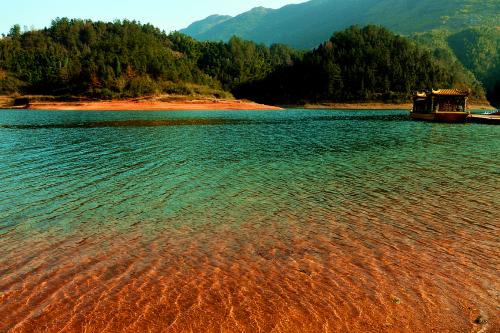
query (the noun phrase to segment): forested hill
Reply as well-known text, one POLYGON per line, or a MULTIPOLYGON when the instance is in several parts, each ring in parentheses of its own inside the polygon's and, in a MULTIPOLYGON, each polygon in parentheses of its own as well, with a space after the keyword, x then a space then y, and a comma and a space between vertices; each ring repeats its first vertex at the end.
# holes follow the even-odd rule
POLYGON ((489 100, 496 105, 500 105, 500 29, 493 27, 476 27, 474 28, 468 28, 458 32, 452 33, 446 30, 438 29, 423 33, 414 34, 411 38, 417 41, 420 45, 429 47, 433 52, 435 56, 445 59, 449 62, 459 62, 468 70, 473 73, 478 80, 482 83, 487 92, 489 100))
POLYGON ((417 1, 395 0, 313 0, 301 4, 289 5, 277 10, 258 8, 232 18, 225 17, 216 24, 210 19, 199 21, 181 31, 200 40, 227 40, 234 35, 251 40, 268 44, 281 43, 302 49, 311 49, 330 37, 333 32, 342 30, 352 25, 378 24, 398 33, 411 37, 432 48, 438 57, 447 59, 451 63, 459 62, 479 79, 487 91, 490 99, 500 103, 500 0, 421 0, 417 1))
POLYGON ((41 94, 63 96, 84 96, 98 98, 119 98, 152 95, 179 95, 225 97, 235 94, 239 97, 275 103, 330 101, 361 101, 365 100, 408 101, 414 91, 440 87, 472 88, 475 98, 484 98, 484 91, 475 78, 458 63, 406 39, 378 26, 354 27, 338 33, 313 51, 304 53, 280 44, 268 46, 234 37, 227 42, 200 42, 180 33, 167 34, 152 26, 129 21, 108 23, 80 20, 56 19, 49 28, 21 33, 19 26, 14 26, 8 35, 0 39, 0 94, 41 94))
POLYGON ((282 43, 299 48, 312 48, 330 37, 332 32, 342 30, 352 25, 376 24, 384 26, 393 31, 407 35, 416 32, 422 32, 439 28, 445 28, 450 31, 458 31, 468 27, 477 26, 498 26, 500 21, 500 0, 421 0, 417 1, 395 0, 313 0, 300 4, 287 6, 276 10, 257 8, 232 18, 225 17, 215 25, 212 17, 199 21, 180 31, 200 40, 228 40, 234 35, 247 39, 268 44, 277 43, 282 43))
POLYGON ((265 46, 235 38, 228 42, 198 42, 190 37, 179 33, 166 34, 153 26, 132 21, 100 22, 62 18, 54 20, 49 28, 21 33, 20 26, 14 26, 8 35, 0 39, 0 94, 35 94, 87 96, 101 98, 113 98, 134 97, 155 94, 229 96, 232 88, 240 83, 263 78, 277 66, 292 63, 301 53, 281 45, 265 46))
POLYGON ((452 86, 464 89, 472 88, 476 98, 482 94, 482 88, 472 74, 465 71, 459 63, 450 61, 447 57, 435 59, 430 51, 403 37, 395 35, 386 29, 376 26, 354 27, 336 33, 327 41, 312 51, 305 54, 303 59, 285 68, 280 68, 263 79, 241 85, 235 91, 237 96, 242 96, 266 103, 297 103, 311 101, 350 101, 383 100, 401 101, 408 100, 413 92, 428 90, 428 87, 445 87, 452 86))

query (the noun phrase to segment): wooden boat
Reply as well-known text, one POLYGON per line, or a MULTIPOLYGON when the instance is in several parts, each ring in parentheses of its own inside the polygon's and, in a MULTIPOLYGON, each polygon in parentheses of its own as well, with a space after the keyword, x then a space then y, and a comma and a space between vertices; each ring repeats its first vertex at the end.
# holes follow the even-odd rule
POLYGON ((469 91, 464 91, 456 89, 440 89, 429 92, 415 93, 413 107, 411 114, 411 118, 417 120, 444 122, 452 123, 463 122, 468 118, 470 114, 467 110, 467 100, 469 95, 469 91))

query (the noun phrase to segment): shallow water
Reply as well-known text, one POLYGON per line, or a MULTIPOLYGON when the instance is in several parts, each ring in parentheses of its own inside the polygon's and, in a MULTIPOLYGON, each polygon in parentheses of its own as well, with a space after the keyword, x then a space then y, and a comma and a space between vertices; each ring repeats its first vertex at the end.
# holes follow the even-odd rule
POLYGON ((0 314, 0 332, 190 332, 499 332, 499 270, 500 128, 491 125, 437 124, 410 121, 406 111, 382 111, 288 110, 284 111, 90 112, 0 111, 0 314), (480 316, 488 321, 481 325, 473 322, 480 316))

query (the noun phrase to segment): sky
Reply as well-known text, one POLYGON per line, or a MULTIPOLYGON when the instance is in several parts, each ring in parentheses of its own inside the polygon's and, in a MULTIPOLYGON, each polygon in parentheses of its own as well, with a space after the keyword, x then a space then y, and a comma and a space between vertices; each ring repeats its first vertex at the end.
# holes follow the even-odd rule
POLYGON ((42 0, 0 0, 0 34, 7 34, 14 24, 19 24, 22 29, 40 29, 50 25, 53 19, 59 17, 77 18, 107 21, 112 21, 116 19, 123 19, 136 20, 142 23, 150 23, 168 32, 184 28, 193 22, 213 14, 230 15, 234 16, 255 7, 262 6, 270 8, 279 8, 288 4, 305 2, 306 0, 185 0, 178 1, 168 0, 42 0))

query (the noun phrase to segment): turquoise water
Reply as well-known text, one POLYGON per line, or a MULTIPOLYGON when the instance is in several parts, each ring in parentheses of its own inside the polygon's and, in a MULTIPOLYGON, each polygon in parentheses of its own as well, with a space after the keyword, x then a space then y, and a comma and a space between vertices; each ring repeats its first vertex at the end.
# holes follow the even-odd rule
POLYGON ((0 111, 0 252, 0 313, 12 313, 0 320, 0 331, 27 331, 45 324, 49 331, 91 329, 95 331, 189 331, 294 331, 383 330, 400 327, 413 331, 434 329, 472 330, 477 315, 489 316, 488 331, 498 329, 499 273, 500 128, 488 125, 413 122, 406 111, 294 110, 278 111, 116 111, 0 111))

